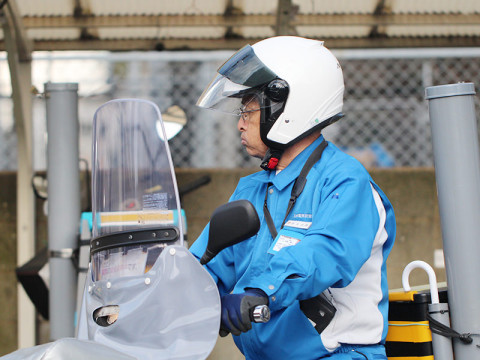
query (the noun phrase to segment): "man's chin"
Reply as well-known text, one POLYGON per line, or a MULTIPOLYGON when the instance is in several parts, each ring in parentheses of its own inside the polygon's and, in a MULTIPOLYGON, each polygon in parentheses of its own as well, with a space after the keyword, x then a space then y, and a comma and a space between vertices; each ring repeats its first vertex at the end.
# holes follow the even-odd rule
POLYGON ((256 149, 243 144, 243 146, 248 155, 252 157, 257 158, 262 160, 264 157, 266 153, 266 149, 264 153, 261 152, 261 150, 256 149))
POLYGON ((245 149, 249 156, 260 159, 263 159, 264 156, 263 156, 257 152, 248 148, 245 148, 245 149))
POLYGON ((247 151, 249 156, 262 160, 265 156, 266 155, 262 155, 258 153, 251 153, 247 151))

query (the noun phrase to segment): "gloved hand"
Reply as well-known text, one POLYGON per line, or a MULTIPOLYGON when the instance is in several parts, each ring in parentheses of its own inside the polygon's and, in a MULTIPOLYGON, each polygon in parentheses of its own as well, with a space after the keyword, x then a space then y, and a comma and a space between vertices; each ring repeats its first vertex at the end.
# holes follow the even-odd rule
POLYGON ((227 336, 229 332, 237 336, 241 334, 241 332, 246 332, 252 328, 253 315, 252 314, 255 307, 259 305, 268 305, 268 297, 261 289, 253 288, 248 288, 244 293, 236 294, 230 294, 226 295, 221 298, 221 321, 220 336, 227 336))

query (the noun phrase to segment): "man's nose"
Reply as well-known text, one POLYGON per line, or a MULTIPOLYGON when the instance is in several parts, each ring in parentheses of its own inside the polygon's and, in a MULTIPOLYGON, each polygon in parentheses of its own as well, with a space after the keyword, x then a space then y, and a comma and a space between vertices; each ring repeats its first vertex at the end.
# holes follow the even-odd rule
POLYGON ((240 116, 237 123, 237 129, 241 132, 246 130, 246 122, 243 118, 243 116, 240 116))

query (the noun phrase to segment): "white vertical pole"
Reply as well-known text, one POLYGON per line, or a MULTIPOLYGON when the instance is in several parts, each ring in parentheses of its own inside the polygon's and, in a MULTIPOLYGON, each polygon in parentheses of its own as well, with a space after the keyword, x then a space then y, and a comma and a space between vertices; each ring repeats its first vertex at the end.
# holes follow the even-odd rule
MULTIPOLYGON (((29 64, 20 64, 18 75, 23 94, 22 105, 24 109, 23 131, 17 127, 17 154, 18 158, 17 181, 17 264, 22 265, 31 259, 35 254, 35 200, 31 184, 31 180, 33 176, 32 126, 31 100, 30 87, 31 86, 30 75, 31 68, 29 64)), ((36 314, 35 307, 20 284, 18 284, 18 347, 22 348, 36 345, 36 314)), ((14 95, 14 103, 18 103, 18 97, 14 95)), ((15 114, 21 110, 16 110, 15 114)), ((20 105, 14 105, 15 108, 20 105)))
MULTIPOLYGON (((35 208, 34 195, 30 185, 33 174, 32 121, 31 76, 31 57, 29 43, 25 36, 14 0, 6 4, 1 21, 4 34, 4 38, 10 72, 12 88, 13 110, 16 127, 17 141, 17 243, 17 264, 22 265, 33 257, 35 253, 35 208)), ((17 293, 17 317, 18 321, 17 334, 17 343, 19 348, 30 347, 36 344, 35 308, 20 284, 18 284, 17 293)))

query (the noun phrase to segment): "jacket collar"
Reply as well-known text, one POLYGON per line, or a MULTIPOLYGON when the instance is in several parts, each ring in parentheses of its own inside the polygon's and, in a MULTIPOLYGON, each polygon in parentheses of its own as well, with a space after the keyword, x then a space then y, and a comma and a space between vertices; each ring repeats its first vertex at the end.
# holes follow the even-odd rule
POLYGON ((317 139, 294 158, 290 164, 278 174, 276 174, 276 170, 264 171, 257 173, 256 180, 257 180, 263 183, 272 183, 277 189, 281 191, 295 180, 299 176, 302 169, 304 165, 308 158, 313 152, 320 144, 324 140, 323 135, 319 135, 321 136, 317 139))

